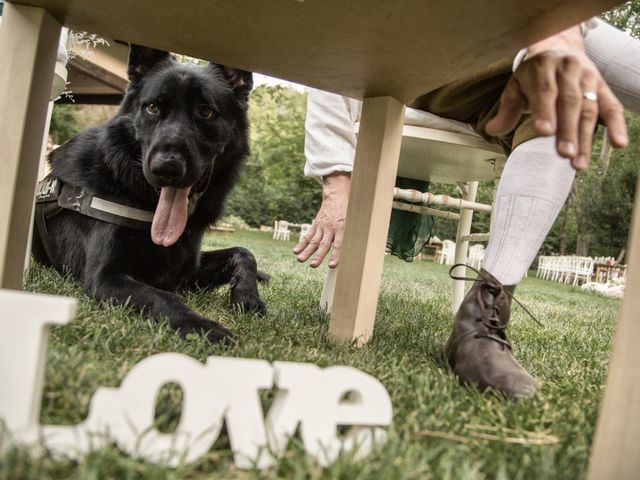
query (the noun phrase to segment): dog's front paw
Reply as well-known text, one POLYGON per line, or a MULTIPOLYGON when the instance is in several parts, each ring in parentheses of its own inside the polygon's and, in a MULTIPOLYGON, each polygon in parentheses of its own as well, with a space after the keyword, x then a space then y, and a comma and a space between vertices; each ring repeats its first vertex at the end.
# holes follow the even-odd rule
POLYGON ((198 317, 194 318, 188 318, 174 323, 174 327, 183 338, 190 333, 196 333, 205 336, 211 343, 223 343, 231 345, 235 342, 234 336, 231 331, 220 324, 202 317, 198 317))
POLYGON ((266 315, 267 311, 267 308, 265 304, 259 297, 257 293, 252 293, 244 294, 234 291, 231 294, 231 302, 232 306, 239 309, 244 312, 254 312, 262 316, 266 315))
POLYGON ((213 343, 222 343, 227 345, 231 345, 235 344, 235 338, 232 332, 221 325, 215 322, 210 322, 213 324, 211 329, 207 330, 205 335, 208 340, 213 343))

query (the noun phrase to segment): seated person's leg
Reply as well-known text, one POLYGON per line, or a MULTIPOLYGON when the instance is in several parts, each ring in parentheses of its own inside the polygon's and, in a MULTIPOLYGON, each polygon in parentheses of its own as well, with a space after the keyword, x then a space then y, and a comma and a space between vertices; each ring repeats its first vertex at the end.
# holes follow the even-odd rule
MULTIPOLYGON (((555 137, 541 137, 521 143, 510 155, 497 192, 491 222, 491 239, 486 252, 483 273, 465 299, 457 315, 452 335, 447 345, 449 360, 457 375, 463 380, 498 389, 511 396, 522 397, 534 392, 538 387, 534 379, 517 363, 505 341, 506 337, 502 329, 507 327, 510 303, 508 295, 500 293, 503 288, 513 291, 513 287, 523 278, 560 211, 570 191, 575 173, 568 160, 561 157, 555 151, 555 137), (498 328, 490 328, 491 319, 480 325, 475 319, 494 315, 498 328), (476 331, 483 336, 472 340, 473 335, 464 337, 467 332, 476 331), (483 306, 479 305, 479 298, 483 298, 483 306), (479 289, 483 295, 476 295, 479 289)), ((585 43, 587 53, 611 88, 627 109, 640 114, 640 41, 599 20, 597 26, 588 33, 585 43)))
POLYGON ((446 346, 446 352, 451 366, 460 379, 484 387, 493 387, 514 398, 524 398, 538 391, 538 384, 515 360, 504 331, 509 320, 510 297, 504 290, 511 293, 528 269, 569 194, 575 173, 569 161, 555 153, 555 137, 540 137, 520 144, 510 155, 497 192, 491 220, 491 238, 485 255, 484 268, 473 287, 467 294, 456 316, 452 334, 446 346))
POLYGON ((568 160, 559 156, 554 149, 555 137, 538 137, 521 144, 510 155, 497 191, 491 221, 491 238, 485 256, 484 268, 488 271, 504 285, 515 285, 522 279, 533 261, 569 194, 575 175, 575 171, 568 160))

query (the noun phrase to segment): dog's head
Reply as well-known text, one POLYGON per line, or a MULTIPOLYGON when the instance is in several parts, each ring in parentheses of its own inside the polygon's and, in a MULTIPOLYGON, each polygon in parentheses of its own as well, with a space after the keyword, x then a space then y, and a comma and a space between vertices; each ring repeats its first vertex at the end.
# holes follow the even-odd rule
POLYGON ((176 242, 184 230, 187 221, 189 197, 206 189, 214 167, 214 163, 237 133, 237 128, 244 128, 248 97, 253 84, 251 73, 215 64, 200 65, 179 63, 169 53, 149 48, 131 45, 128 69, 130 84, 123 106, 132 117, 136 138, 141 147, 143 172, 147 182, 162 190, 152 226, 152 238, 155 243, 168 246, 176 242))

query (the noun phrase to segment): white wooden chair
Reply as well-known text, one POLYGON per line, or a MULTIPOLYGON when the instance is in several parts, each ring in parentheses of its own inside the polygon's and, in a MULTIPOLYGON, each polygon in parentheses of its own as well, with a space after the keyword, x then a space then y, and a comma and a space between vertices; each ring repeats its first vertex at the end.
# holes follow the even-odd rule
POLYGON ((452 265, 455 255, 455 251, 456 245, 454 241, 448 240, 444 240, 442 243, 442 247, 436 254, 434 261, 439 264, 452 265))
MULTIPOLYGON (((394 199, 401 199, 415 204, 393 201, 393 208, 457 220, 458 224, 453 262, 464 265, 467 261, 469 241, 488 241, 488 234, 470 234, 473 211, 491 212, 491 205, 476 203, 475 199, 479 181, 498 180, 502 172, 506 158, 500 147, 489 143, 473 131, 469 125, 435 116, 424 112, 408 109, 405 119, 397 176, 439 183, 449 183, 458 184, 462 193, 462 199, 413 190, 394 189, 394 199), (427 205, 456 208, 460 213, 433 208, 427 205)), ((330 311, 336 297, 335 280, 337 269, 329 269, 320 304, 323 309, 330 311)), ((464 281, 453 280, 452 310, 456 312, 464 296, 464 281)), ((465 277, 465 267, 458 267, 454 273, 458 277, 465 277)), ((350 261, 349 252, 343 252, 340 266, 350 261)), ((346 303, 359 300, 340 298, 341 302, 346 303)), ((337 295, 349 295, 349 292, 338 292, 337 295)), ((368 279, 359 279, 364 283, 368 279)))
POLYGON ((274 230, 273 239, 278 240, 289 241, 291 233, 289 229, 289 221, 280 220, 280 221, 276 220, 274 226, 274 230))
POLYGON ((548 256, 539 256, 538 259, 538 265, 536 275, 538 278, 542 278, 545 276, 549 266, 550 257, 548 256))
POLYGON ((589 281, 594 273, 594 266, 599 257, 594 258, 582 256, 573 256, 540 256, 538 260, 538 265, 537 276, 552 281, 568 284, 578 285, 581 280, 585 282, 589 281))
POLYGON ((469 251, 467 265, 468 265, 478 270, 482 269, 482 265, 484 257, 484 246, 481 244, 475 244, 469 247, 469 251))
POLYGON ((581 279, 585 282, 589 282, 594 273, 594 266, 595 262, 593 258, 589 257, 579 257, 580 259, 577 265, 574 274, 573 286, 579 285, 578 284, 581 279))
POLYGON ((550 258, 549 265, 545 279, 553 281, 557 281, 557 279, 560 275, 560 273, 563 267, 563 257, 559 256, 555 256, 550 258))

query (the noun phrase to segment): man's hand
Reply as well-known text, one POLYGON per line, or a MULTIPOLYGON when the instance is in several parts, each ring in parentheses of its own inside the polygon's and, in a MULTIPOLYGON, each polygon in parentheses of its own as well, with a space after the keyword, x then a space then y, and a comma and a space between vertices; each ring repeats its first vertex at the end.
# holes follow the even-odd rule
POLYGON ((499 111, 486 125, 485 130, 490 135, 504 134, 514 129, 521 115, 530 111, 534 127, 540 135, 556 135, 556 149, 560 155, 569 159, 576 170, 586 169, 589 163, 593 135, 599 114, 607 127, 610 140, 614 148, 627 146, 628 140, 622 105, 611 91, 596 67, 586 55, 582 36, 577 26, 529 47, 527 58, 519 67, 509 81, 501 97, 499 111))
POLYGON ((305 262, 316 252, 310 264, 314 269, 319 266, 333 245, 333 249, 329 264, 329 268, 334 268, 338 265, 343 238, 345 221, 348 203, 350 186, 350 174, 345 172, 336 172, 323 178, 323 201, 310 230, 293 249, 293 253, 297 255, 298 261, 305 262))

